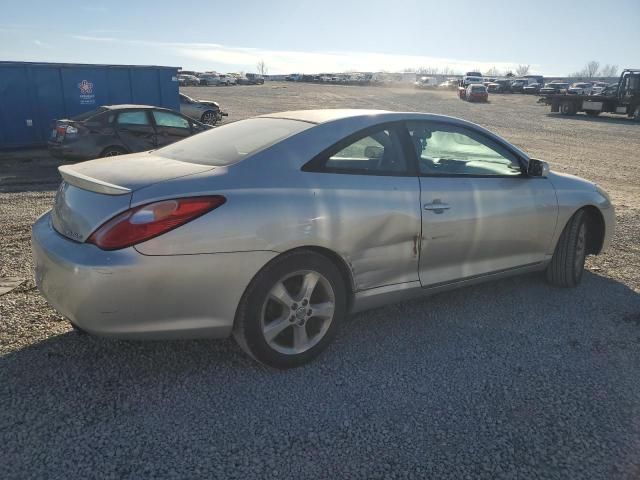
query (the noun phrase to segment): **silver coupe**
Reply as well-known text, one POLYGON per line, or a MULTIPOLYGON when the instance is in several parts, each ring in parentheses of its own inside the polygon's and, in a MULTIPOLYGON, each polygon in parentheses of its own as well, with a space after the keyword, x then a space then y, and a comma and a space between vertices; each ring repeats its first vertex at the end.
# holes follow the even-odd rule
POLYGON ((570 288, 580 284, 586 255, 605 252, 614 232, 614 210, 606 193, 597 185, 573 176, 551 172, 546 162, 536 160, 498 136, 470 122, 439 115, 360 110, 310 110, 270 114, 225 125, 154 151, 61 166, 62 181, 53 208, 33 224, 32 241, 37 286, 49 302, 79 329, 98 335, 137 339, 226 337, 232 334, 247 353, 264 364, 280 368, 302 365, 326 349, 347 314, 417 296, 524 272, 544 271, 550 284, 570 288))

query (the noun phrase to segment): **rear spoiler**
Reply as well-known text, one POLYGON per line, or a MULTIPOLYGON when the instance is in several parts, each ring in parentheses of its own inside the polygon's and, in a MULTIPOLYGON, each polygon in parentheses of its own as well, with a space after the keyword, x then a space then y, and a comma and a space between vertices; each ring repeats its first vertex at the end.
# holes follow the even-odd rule
POLYGON ((132 193, 131 189, 99 180, 80 173, 74 170, 72 165, 65 165, 57 167, 64 181, 81 189, 109 195, 123 195, 132 193))

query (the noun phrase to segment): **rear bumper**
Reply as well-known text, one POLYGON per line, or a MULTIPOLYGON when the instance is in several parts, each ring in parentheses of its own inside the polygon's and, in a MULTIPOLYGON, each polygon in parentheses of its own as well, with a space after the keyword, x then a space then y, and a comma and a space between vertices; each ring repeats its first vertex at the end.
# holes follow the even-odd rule
POLYGON ((196 255, 150 256, 141 254, 132 247, 116 251, 104 251, 90 244, 72 242, 52 229, 49 212, 37 220, 32 229, 32 245, 36 282, 41 293, 54 308, 78 327, 90 333, 103 336, 137 339, 220 338, 228 336, 231 332, 237 306, 246 287, 257 271, 275 256, 276 252, 250 252, 196 255))

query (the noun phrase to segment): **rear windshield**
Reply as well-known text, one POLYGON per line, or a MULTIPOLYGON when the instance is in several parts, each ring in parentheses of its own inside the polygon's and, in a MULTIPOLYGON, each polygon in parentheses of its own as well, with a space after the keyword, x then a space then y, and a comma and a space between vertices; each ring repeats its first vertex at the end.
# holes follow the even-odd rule
POLYGON ((83 121, 93 117, 108 110, 107 108, 103 107, 99 107, 99 108, 80 114, 71 118, 72 120, 77 121, 83 121))
POLYGON ((472 86, 472 92, 483 92, 485 91, 485 87, 483 86, 472 86))
POLYGON ((154 154, 168 158, 193 163, 216 166, 226 166, 237 162, 284 139, 309 128, 314 125, 309 123, 295 120, 272 118, 253 118, 228 124, 188 138, 158 150, 154 154))

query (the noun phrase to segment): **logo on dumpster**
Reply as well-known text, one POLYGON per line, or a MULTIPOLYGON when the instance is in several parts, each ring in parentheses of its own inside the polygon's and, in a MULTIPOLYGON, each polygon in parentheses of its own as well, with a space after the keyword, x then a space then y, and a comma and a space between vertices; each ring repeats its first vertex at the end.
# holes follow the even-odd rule
POLYGON ((87 80, 83 80, 77 84, 80 91, 80 104, 83 105, 91 104, 95 104, 95 96, 93 92, 94 84, 87 80))

